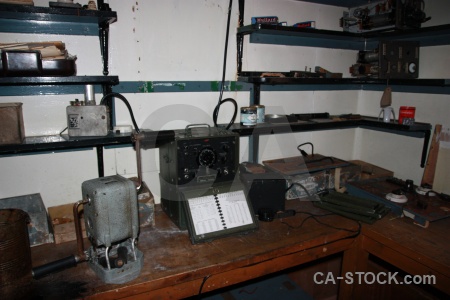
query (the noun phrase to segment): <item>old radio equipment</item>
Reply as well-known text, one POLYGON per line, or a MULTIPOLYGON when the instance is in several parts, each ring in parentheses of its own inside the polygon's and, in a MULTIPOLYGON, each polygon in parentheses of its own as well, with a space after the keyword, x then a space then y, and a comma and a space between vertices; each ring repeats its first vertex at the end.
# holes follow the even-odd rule
POLYGON ((239 138, 238 134, 220 128, 212 127, 206 124, 193 124, 188 126, 183 130, 177 130, 173 141, 165 144, 159 148, 160 164, 161 202, 162 208, 180 229, 187 229, 184 205, 181 196, 181 190, 194 189, 205 186, 211 186, 215 184, 225 184, 233 182, 238 170, 239 162, 239 138))
POLYGON ((340 20, 340 25, 344 31, 355 33, 362 33, 366 32, 386 30, 420 28, 421 24, 432 18, 426 16, 424 9, 425 1, 421 0, 385 0, 373 2, 367 4, 349 8, 349 11, 344 11, 343 16, 340 20))
POLYGON ((418 41, 380 41, 378 48, 367 51, 358 51, 357 63, 352 65, 349 70, 352 76, 359 77, 368 77, 384 79, 413 79, 418 78, 419 70, 419 52, 420 46, 418 41))

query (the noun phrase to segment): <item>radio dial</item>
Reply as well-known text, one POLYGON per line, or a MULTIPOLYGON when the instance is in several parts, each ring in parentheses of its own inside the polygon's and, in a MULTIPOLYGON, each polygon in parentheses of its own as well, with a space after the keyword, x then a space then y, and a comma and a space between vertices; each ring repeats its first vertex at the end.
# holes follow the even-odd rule
POLYGON ((214 164, 216 157, 216 156, 213 150, 209 148, 205 148, 200 152, 198 157, 199 161, 200 166, 204 166, 208 167, 214 164))

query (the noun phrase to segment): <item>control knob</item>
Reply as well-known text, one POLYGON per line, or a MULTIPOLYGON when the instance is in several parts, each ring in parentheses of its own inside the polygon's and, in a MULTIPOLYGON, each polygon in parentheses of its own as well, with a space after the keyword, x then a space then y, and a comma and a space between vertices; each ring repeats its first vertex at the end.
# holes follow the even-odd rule
POLYGON ((204 148, 199 154, 198 157, 199 165, 208 167, 212 165, 213 165, 216 159, 216 155, 215 153, 212 149, 208 148, 204 148))

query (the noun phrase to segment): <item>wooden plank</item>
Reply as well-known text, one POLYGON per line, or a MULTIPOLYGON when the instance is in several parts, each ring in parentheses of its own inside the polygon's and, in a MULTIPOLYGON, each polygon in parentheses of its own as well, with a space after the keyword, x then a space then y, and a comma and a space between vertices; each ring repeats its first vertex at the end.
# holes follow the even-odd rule
MULTIPOLYGON (((403 253, 367 237, 364 236, 362 248, 374 255, 391 264, 412 275, 429 276, 434 276, 436 283, 431 285, 450 295, 450 278, 448 274, 444 274, 421 262, 420 259, 408 256, 403 253)), ((401 281, 401 278, 395 278, 400 281, 401 281)))
MULTIPOLYGON (((348 273, 353 275, 356 272, 363 272, 367 270, 367 265, 369 256, 368 252, 362 249, 362 237, 360 234, 353 242, 353 246, 344 252, 343 260, 342 262, 341 277, 348 273)), ((338 299, 361 299, 364 297, 355 297, 356 295, 361 296, 361 291, 357 285, 351 284, 347 284, 345 280, 340 280, 339 284, 339 288, 338 299)))
POLYGON ((433 186, 436 169, 438 156, 439 152, 439 142, 440 134, 442 129, 442 125, 436 123, 433 135, 431 141, 430 148, 422 179, 421 185, 427 184, 428 185, 433 186))
MULTIPOLYGON (((330 255, 341 252, 349 248, 353 240, 341 240, 332 243, 326 246, 317 247, 306 251, 302 251, 284 256, 271 259, 239 268, 234 269, 224 272, 213 274, 188 282, 175 286, 167 287, 124 298, 127 299, 165 299, 169 298, 178 299, 196 295, 200 290, 201 285, 203 284, 202 293, 225 287, 242 282, 260 277, 269 274, 309 262, 330 255)), ((103 293, 92 298, 93 299, 107 299, 103 293)))
MULTIPOLYGON (((450 278, 450 244, 448 237, 448 228, 450 228, 450 219, 443 219, 432 223, 429 228, 423 228, 419 227, 406 218, 391 219, 389 215, 370 226, 363 226, 362 234, 367 237, 383 245, 388 248, 394 249, 406 257, 408 257, 412 260, 424 265, 437 272, 445 276, 450 278)), ((365 250, 371 253, 370 247, 363 246, 365 250)))

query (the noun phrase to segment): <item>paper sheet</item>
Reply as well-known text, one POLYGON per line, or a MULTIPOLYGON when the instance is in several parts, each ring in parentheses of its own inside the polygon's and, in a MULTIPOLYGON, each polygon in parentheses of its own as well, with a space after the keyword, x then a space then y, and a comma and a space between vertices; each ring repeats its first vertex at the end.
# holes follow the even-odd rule
POLYGON ((193 221, 196 234, 199 235, 231 228, 252 224, 253 222, 246 198, 244 192, 242 190, 225 193, 188 199, 189 206, 193 221))

